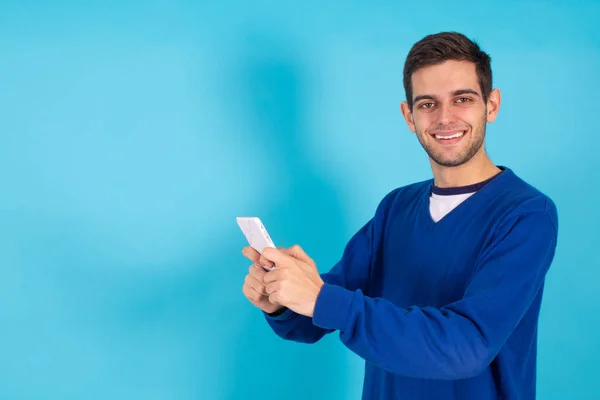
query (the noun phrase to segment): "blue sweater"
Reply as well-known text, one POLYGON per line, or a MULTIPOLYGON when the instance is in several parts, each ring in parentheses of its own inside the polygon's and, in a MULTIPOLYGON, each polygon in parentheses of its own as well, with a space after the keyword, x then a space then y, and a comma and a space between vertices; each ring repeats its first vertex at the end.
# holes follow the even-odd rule
POLYGON ((536 359, 538 319, 545 277, 554 256, 557 240, 557 209, 549 198, 522 180, 510 169, 503 167, 504 171, 435 224, 430 215, 429 202, 432 180, 409 185, 394 190, 384 197, 372 218, 349 241, 339 262, 327 273, 321 274, 325 283, 317 299, 313 319, 286 310, 278 315, 264 315, 275 333, 284 339, 313 344, 326 334, 337 331, 344 345, 365 360, 363 399, 478 399, 534 399, 536 394, 536 359))

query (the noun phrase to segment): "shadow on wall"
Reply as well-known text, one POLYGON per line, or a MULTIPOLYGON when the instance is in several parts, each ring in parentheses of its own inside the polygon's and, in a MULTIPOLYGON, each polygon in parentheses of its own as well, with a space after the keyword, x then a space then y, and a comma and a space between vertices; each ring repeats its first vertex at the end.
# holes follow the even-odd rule
MULTIPOLYGON (((315 260, 321 272, 328 271, 339 257, 345 244, 342 234, 345 224, 333 178, 327 178, 328 172, 320 169, 310 154, 311 145, 309 129, 313 129, 309 104, 315 96, 308 68, 303 64, 305 59, 292 44, 269 36, 253 35, 234 54, 244 57, 236 62, 232 84, 240 89, 232 103, 237 103, 244 123, 244 132, 260 144, 260 154, 248 155, 248 159, 255 163, 252 174, 242 179, 270 179, 269 171, 273 171, 281 182, 269 182, 270 193, 260 193, 262 201, 258 209, 250 213, 261 217, 277 245, 288 246, 297 243, 315 260), (260 177, 253 175, 262 170, 260 177)), ((316 344, 301 344, 280 339, 272 333, 261 313, 249 304, 245 310, 247 325, 243 327, 229 366, 228 399, 252 398, 319 399, 347 398, 345 380, 348 368, 344 366, 346 349, 339 342, 335 333, 327 336, 316 344)))

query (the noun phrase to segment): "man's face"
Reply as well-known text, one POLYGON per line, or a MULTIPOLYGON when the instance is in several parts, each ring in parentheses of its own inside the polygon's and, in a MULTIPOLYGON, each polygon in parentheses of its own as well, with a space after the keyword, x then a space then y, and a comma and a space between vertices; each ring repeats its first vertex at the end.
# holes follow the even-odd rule
POLYGON ((451 167, 461 165, 472 159, 479 151, 484 152, 484 141, 487 122, 492 122, 495 118, 499 101, 499 93, 495 89, 486 103, 483 99, 474 64, 470 62, 447 61, 442 64, 425 67, 416 71, 412 76, 413 98, 413 107, 411 111, 406 103, 402 103, 402 111, 411 131, 416 133, 418 139, 432 161, 441 166, 451 167))

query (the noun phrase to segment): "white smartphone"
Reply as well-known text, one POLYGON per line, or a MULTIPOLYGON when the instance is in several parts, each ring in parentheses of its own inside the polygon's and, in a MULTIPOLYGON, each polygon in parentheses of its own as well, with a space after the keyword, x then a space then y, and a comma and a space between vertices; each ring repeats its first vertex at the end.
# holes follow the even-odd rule
MULTIPOLYGON (((276 248, 272 240, 259 217, 237 217, 236 220, 249 245, 261 254, 266 247, 271 247, 276 248)), ((263 268, 269 271, 276 267, 263 266, 263 268)))

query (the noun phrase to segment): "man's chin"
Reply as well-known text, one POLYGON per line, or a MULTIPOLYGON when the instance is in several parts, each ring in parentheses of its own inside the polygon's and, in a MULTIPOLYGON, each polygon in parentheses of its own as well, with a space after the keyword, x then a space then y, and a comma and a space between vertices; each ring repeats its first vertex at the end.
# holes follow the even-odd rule
POLYGON ((468 158, 463 154, 441 154, 437 152, 428 152, 429 157, 431 162, 441 167, 456 167, 462 165, 468 161, 468 158))
POLYGON ((439 160, 432 159, 433 162, 440 167, 449 168, 453 168, 458 167, 465 164, 468 160, 439 160))

